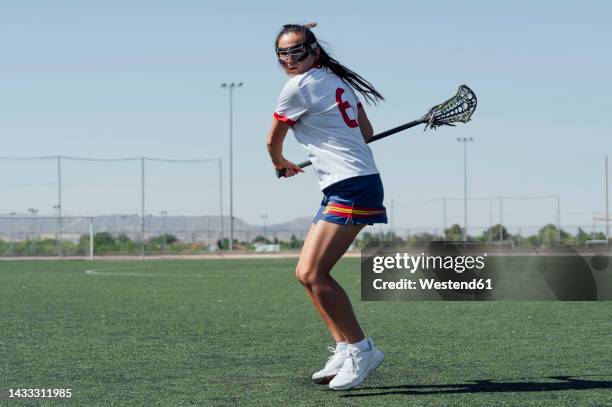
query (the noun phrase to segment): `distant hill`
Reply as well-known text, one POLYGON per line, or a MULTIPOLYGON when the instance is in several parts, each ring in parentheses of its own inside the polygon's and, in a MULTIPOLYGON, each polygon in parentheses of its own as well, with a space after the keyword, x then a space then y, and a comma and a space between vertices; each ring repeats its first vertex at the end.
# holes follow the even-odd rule
MULTIPOLYGON (((219 239, 221 232, 221 220, 219 216, 158 216, 145 218, 147 238, 165 233, 177 236, 180 240, 189 241, 213 241, 219 239)), ((33 216, 31 217, 2 215, 0 219, 0 238, 6 240, 23 240, 31 236, 39 236, 39 238, 53 238, 57 235, 59 228, 58 219, 53 217, 33 216)), ((265 229, 263 225, 251 225, 238 218, 234 218, 234 237, 242 241, 250 241, 258 235, 265 235, 270 239, 277 238, 281 240, 287 240, 293 235, 301 239, 305 237, 312 221, 311 217, 300 217, 288 222, 268 225, 265 229)), ((141 217, 132 215, 102 215, 93 217, 93 226, 94 232, 108 232, 114 235, 124 233, 132 239, 140 239, 141 227, 141 217)), ((63 217, 62 222, 62 234, 65 239, 78 240, 80 235, 89 233, 89 219, 84 217, 63 217)), ((224 237, 229 237, 230 217, 226 215, 223 220, 224 237)))

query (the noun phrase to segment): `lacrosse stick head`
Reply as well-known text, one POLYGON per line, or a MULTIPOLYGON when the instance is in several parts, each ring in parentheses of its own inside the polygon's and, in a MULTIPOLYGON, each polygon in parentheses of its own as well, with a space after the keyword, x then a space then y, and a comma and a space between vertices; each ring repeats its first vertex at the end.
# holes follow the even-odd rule
POLYGON ((430 128, 435 129, 440 126, 445 125, 454 126, 453 123, 460 122, 464 123, 470 121, 471 117, 475 110, 477 105, 477 99, 475 94, 467 85, 461 85, 455 95, 446 101, 431 108, 427 114, 422 119, 428 121, 424 129, 430 128))

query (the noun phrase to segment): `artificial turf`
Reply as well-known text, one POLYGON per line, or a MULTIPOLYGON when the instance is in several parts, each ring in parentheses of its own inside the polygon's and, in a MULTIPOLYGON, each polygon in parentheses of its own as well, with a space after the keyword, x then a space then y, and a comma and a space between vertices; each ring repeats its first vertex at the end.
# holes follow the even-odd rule
POLYGON ((339 393, 310 383, 309 376, 324 365, 332 340, 294 275, 295 259, 187 260, 128 262, 40 261, 0 262, 0 405, 131 405, 162 406, 201 405, 310 406, 314 405, 421 406, 612 406, 612 302, 359 302, 359 259, 342 259, 333 273, 350 295, 363 328, 386 354, 386 361, 361 387, 339 393), (7 399, 8 388, 71 388, 70 400, 7 399))

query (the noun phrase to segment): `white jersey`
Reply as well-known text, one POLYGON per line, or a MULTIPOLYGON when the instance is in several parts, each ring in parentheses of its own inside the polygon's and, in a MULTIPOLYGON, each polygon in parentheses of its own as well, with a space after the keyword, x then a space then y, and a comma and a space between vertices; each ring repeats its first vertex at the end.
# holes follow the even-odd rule
POLYGON ((274 116, 277 120, 290 124, 297 140, 306 150, 316 172, 321 189, 347 178, 378 173, 371 150, 364 141, 357 120, 357 111, 360 103, 352 88, 333 73, 324 68, 315 67, 302 74, 291 77, 284 87, 279 98, 274 116))

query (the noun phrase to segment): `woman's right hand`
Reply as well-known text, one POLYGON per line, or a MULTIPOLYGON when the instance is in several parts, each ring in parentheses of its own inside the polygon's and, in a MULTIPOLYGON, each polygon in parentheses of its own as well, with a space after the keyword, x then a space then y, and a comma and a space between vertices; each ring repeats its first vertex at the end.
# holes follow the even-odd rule
POLYGON ((299 173, 304 172, 304 170, 294 163, 284 158, 283 158, 281 162, 277 165, 275 165, 276 170, 279 171, 284 170, 284 174, 281 176, 286 177, 291 177, 296 175, 299 173))

